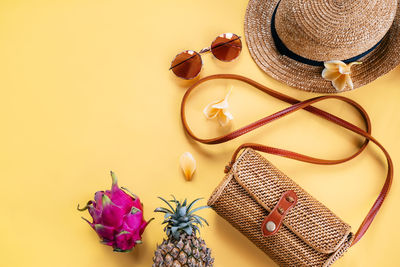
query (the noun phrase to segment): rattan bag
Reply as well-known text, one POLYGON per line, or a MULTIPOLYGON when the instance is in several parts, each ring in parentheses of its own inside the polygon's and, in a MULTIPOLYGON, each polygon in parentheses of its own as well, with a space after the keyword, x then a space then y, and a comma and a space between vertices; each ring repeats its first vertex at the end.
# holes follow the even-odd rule
POLYGON ((188 135, 199 142, 207 144, 216 144, 226 142, 279 118, 290 114, 298 110, 303 109, 343 127, 362 136, 365 140, 362 146, 352 155, 344 159, 332 160, 320 159, 285 150, 254 143, 247 143, 242 145, 235 151, 229 164, 225 170, 227 174, 221 183, 213 192, 208 203, 217 213, 242 233, 277 263, 282 266, 328 266, 340 258, 347 249, 359 241, 367 230, 382 204, 390 188, 393 175, 393 165, 390 156, 383 146, 370 134, 370 119, 364 109, 358 104, 350 99, 339 96, 322 96, 303 101, 299 101, 268 88, 245 77, 237 75, 222 74, 205 77, 188 89, 183 99, 181 109, 182 122, 188 135), (259 154, 255 150, 315 164, 338 164, 352 159, 361 153, 370 141, 376 144, 386 156, 388 165, 388 173, 382 189, 377 199, 356 233, 352 233, 349 225, 342 220, 259 154), (211 139, 202 139, 194 135, 187 123, 185 112, 185 104, 189 95, 196 86, 211 79, 231 79, 240 80, 253 86, 266 93, 292 105, 285 109, 223 136, 211 139), (330 98, 346 102, 354 107, 362 116, 366 126, 366 131, 323 110, 313 107, 312 104, 330 98))
POLYGON ((229 222, 280 265, 289 266, 327 266, 341 256, 351 244, 354 235, 350 232, 350 226, 341 220, 322 204, 316 200, 259 154, 251 149, 246 149, 240 156, 222 182, 216 189, 209 200, 209 205, 221 216, 229 222), (276 234, 264 237, 261 233, 261 226, 264 220, 274 207, 282 195, 289 190, 293 190, 298 198, 297 203, 284 218, 282 226, 276 234))

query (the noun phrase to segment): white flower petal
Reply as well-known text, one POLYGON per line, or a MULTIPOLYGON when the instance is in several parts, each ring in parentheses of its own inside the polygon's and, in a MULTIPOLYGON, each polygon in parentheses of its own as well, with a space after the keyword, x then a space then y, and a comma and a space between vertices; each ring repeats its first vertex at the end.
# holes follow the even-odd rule
POLYGON ((229 112, 221 112, 219 113, 218 114, 218 121, 222 127, 223 127, 229 124, 229 123, 233 117, 229 112))
POLYGON ((180 158, 180 165, 185 176, 185 179, 189 181, 191 180, 194 172, 195 172, 196 168, 196 162, 193 156, 190 152, 186 152, 182 154, 180 158))
POLYGON ((227 110, 226 109, 222 111, 224 115, 228 118, 230 119, 228 120, 232 120, 233 119, 233 115, 227 110))
POLYGON ((336 79, 333 81, 332 82, 332 83, 334 87, 337 91, 343 91, 344 87, 345 89, 346 83, 346 75, 342 75, 340 76, 336 79))
POLYGON ((224 99, 212 105, 212 107, 218 109, 222 109, 220 110, 228 108, 228 104, 227 99, 224 99))
POLYGON ((322 73, 322 77, 325 79, 329 81, 332 81, 336 79, 341 75, 338 70, 333 70, 325 68, 322 73))
POLYGON ((347 74, 345 78, 346 78, 346 84, 352 89, 354 89, 354 86, 351 78, 349 74, 347 74))
POLYGON ((231 86, 229 91, 228 92, 225 96, 223 100, 217 102, 212 106, 215 108, 224 109, 228 108, 228 97, 230 96, 232 89, 233 86, 231 86))
POLYGON ((342 74, 349 74, 351 73, 350 66, 346 66, 348 65, 344 66, 339 66, 339 72, 342 74))
POLYGON ((214 108, 213 105, 216 105, 214 104, 218 102, 214 102, 212 103, 211 103, 204 108, 203 113, 207 119, 211 119, 216 118, 216 117, 220 111, 220 109, 214 108))

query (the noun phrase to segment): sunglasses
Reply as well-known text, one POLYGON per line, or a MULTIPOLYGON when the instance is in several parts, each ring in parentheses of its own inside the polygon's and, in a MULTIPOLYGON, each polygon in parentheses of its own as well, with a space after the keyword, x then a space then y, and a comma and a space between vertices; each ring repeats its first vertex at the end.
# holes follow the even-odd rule
POLYGON ((183 79, 193 79, 200 73, 203 63, 202 64, 201 54, 212 51, 210 52, 218 59, 222 61, 227 62, 234 60, 238 57, 242 49, 242 44, 239 36, 235 34, 231 33, 224 33, 215 38, 210 47, 205 48, 198 52, 191 50, 187 50, 182 52, 175 56, 175 57, 171 63, 170 71, 171 69, 175 75, 183 79))

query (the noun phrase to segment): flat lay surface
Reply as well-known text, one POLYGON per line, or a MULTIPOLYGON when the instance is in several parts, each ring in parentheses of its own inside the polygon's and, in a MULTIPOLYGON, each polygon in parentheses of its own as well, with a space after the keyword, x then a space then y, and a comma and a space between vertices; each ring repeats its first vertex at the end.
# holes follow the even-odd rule
MULTIPOLYGON (((245 142, 255 142, 286 149, 321 158, 332 159, 342 158, 355 152, 364 139, 307 112, 300 111, 232 141, 221 145, 202 145, 192 140, 185 134, 180 121, 180 102, 185 91, 194 81, 182 81, 167 69, 176 54, 189 49, 199 51, 209 45, 220 33, 234 33, 242 37, 243 50, 234 62, 220 62, 210 53, 202 54, 203 66, 199 77, 220 73, 231 73, 243 75, 285 94, 304 100, 318 95, 291 88, 267 76, 251 58, 244 36, 244 17, 248 1, 242 0, 198 1, 58 0, 1 0, 0 5, 0 69, 1 107, 0 159, 3 178, 0 199, 3 209, 0 224, 1 266, 88 266, 151 266, 154 252, 165 236, 161 223, 163 216, 152 211, 163 204, 156 196, 168 198, 173 193, 178 199, 204 197, 203 205, 224 176, 223 170, 237 146, 245 142), (80 217, 90 218, 89 213, 76 211, 77 204, 84 206, 96 191, 109 189, 111 185, 110 170, 116 173, 119 185, 130 189, 144 204, 144 219, 156 218, 147 227, 142 237, 143 244, 137 245, 131 253, 114 253, 111 247, 100 244, 98 235, 80 217), (186 181, 180 166, 180 156, 189 151, 196 160, 196 170, 191 181, 186 181)), ((398 251, 400 240, 398 204, 400 200, 400 186, 397 180, 400 145, 398 138, 400 130, 400 66, 388 74, 361 88, 340 94, 356 101, 366 109, 372 120, 372 134, 389 152, 394 163, 394 179, 390 193, 366 235, 333 266, 400 266, 398 251)), ((318 166, 263 154, 273 164, 336 214, 356 231, 379 193, 386 175, 386 161, 380 150, 371 143, 359 157, 338 166, 318 166)), ((198 136, 210 138, 226 133, 289 106, 238 81, 216 80, 200 85, 187 102, 187 117, 191 128, 198 136), (218 120, 207 120, 203 113, 204 107, 225 98, 229 90, 229 111, 233 118, 227 126, 221 127, 218 120)), ((277 266, 272 260, 212 210, 207 209, 197 212, 211 224, 201 229, 201 237, 212 251, 216 267, 263 266, 277 266)), ((363 128, 362 120, 350 106, 334 100, 329 100, 315 105, 363 128)))

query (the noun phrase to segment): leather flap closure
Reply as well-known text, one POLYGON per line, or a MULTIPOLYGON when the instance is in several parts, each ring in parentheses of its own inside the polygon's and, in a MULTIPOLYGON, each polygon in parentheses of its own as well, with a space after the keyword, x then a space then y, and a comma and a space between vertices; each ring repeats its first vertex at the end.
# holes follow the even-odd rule
POLYGON ((282 227, 286 226, 289 229, 306 243, 321 253, 333 253, 345 241, 350 231, 350 226, 344 222, 326 207, 315 199, 258 153, 251 149, 246 149, 237 160, 233 167, 233 175, 238 182, 252 197, 257 203, 263 207, 270 213, 274 208, 284 193, 292 189, 298 197, 297 202, 285 216, 282 223, 282 227))
POLYGON ((292 190, 284 192, 278 202, 265 218, 261 226, 261 230, 264 236, 270 236, 276 234, 279 230, 282 224, 284 218, 291 208, 296 205, 297 201, 297 194, 292 190))

